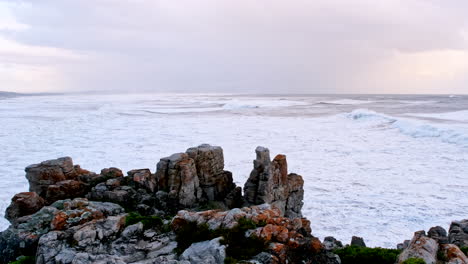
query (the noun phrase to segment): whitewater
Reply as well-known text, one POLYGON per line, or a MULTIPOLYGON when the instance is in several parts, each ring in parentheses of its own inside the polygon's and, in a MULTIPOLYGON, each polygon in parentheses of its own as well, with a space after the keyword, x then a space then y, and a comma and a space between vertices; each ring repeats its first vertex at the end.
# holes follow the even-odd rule
POLYGON ((403 240, 411 238, 414 232, 438 225, 448 228, 450 221, 468 218, 468 96, 428 96, 352 95, 332 96, 291 95, 149 94, 100 95, 74 94, 75 95, 25 96, 0 98, 0 230, 6 229, 9 223, 3 218, 5 210, 14 194, 29 189, 23 168, 31 164, 68 155, 83 168, 97 172, 104 168, 114 166, 126 171, 141 168, 149 168, 153 173, 160 158, 205 143, 223 146, 226 170, 232 171, 236 183, 242 186, 251 172, 256 146, 268 147, 272 155, 282 153, 287 155, 289 171, 303 175, 305 182, 305 192, 303 213, 311 222, 313 234, 321 238, 331 235, 348 244, 352 235, 363 236, 368 246, 394 247, 403 240))

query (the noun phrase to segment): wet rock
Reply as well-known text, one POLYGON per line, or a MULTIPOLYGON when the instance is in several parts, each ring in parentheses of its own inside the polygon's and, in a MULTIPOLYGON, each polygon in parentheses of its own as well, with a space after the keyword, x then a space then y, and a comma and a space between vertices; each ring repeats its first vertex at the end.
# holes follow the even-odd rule
POLYGON ((465 220, 457 221, 453 221, 450 226, 449 231, 449 242, 458 246, 459 247, 467 247, 468 245, 468 219, 463 219, 465 220))
POLYGON ((406 260, 410 258, 420 258, 424 260, 428 264, 435 264, 437 261, 437 257, 438 245, 437 241, 427 236, 424 231, 417 231, 414 235, 407 248, 399 255, 397 263, 400 264, 406 260))
POLYGON ((366 245, 362 237, 353 236, 351 240, 350 246, 351 244, 351 246, 366 247, 366 245))
POLYGON ((257 147, 256 152, 257 157, 254 161, 254 168, 251 173, 249 178, 244 187, 245 200, 250 204, 259 204, 268 203, 279 208, 284 216, 291 217, 301 217, 301 211, 303 204, 303 180, 300 175, 287 173, 287 164, 285 155, 277 155, 273 161, 270 160, 269 149, 262 147, 257 147))
POLYGON ((440 244, 446 244, 448 243, 448 239, 447 232, 444 228, 440 226, 436 226, 429 229, 428 233, 428 237, 429 237, 435 240, 440 244))
POLYGON ((226 257, 226 253, 225 250, 226 246, 220 244, 221 237, 209 241, 197 242, 199 243, 194 243, 181 254, 181 260, 187 260, 191 262, 189 263, 196 264, 200 263, 213 264, 223 264, 226 257))
POLYGON ((440 250, 444 256, 445 258, 445 264, 468 264, 468 259, 462 251, 456 245, 452 244, 444 244, 440 246, 440 250))
POLYGON ((44 199, 34 192, 23 192, 15 195, 12 199, 11 203, 6 210, 5 217, 8 220, 12 223, 16 221, 17 218, 35 213, 41 209, 45 204, 44 199))
POLYGON ((332 251, 334 250, 343 248, 343 246, 342 242, 334 238, 335 237, 327 236, 329 237, 325 237, 323 243, 325 249, 328 250, 332 251))

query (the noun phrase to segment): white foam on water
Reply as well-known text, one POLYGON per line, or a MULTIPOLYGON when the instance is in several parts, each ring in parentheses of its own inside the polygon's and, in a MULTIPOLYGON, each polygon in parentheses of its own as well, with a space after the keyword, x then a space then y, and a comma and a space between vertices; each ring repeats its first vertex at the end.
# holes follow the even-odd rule
POLYGON ((346 99, 338 99, 340 100, 322 101, 320 103, 330 104, 345 105, 358 105, 365 104, 374 103, 374 101, 366 100, 347 99, 346 99))
MULTIPOLYGON (((220 114, 199 113, 168 115, 144 113, 144 109, 152 112, 162 100, 168 109, 197 104, 204 107, 214 103, 224 104, 236 100, 242 104, 246 101, 268 101, 268 98, 251 98, 205 97, 148 95, 136 96, 121 95, 117 96, 90 96, 20 97, 0 101, 0 229, 5 229, 9 224, 3 217, 4 210, 15 193, 27 190, 28 185, 24 175, 24 168, 30 164, 63 156, 71 156, 83 168, 98 172, 102 168, 114 166, 126 171, 139 168, 149 168, 154 172, 158 159, 203 143, 223 146, 226 169, 232 171, 235 181, 242 186, 251 171, 255 147, 261 145, 269 148, 273 157, 279 153, 287 154, 289 171, 303 175, 305 182, 304 214, 311 222, 313 234, 321 238, 330 234, 348 244, 352 235, 363 236, 369 246, 393 247, 402 240, 411 238, 414 231, 425 229, 438 225, 448 227, 450 221, 467 218, 468 204, 467 188, 468 152, 464 130, 468 127, 438 124, 396 117, 365 110, 356 110, 350 113, 313 118, 300 115, 283 117, 269 116, 267 112, 257 115, 241 115, 238 110, 225 110, 220 114)), ((295 101, 274 98, 262 105, 273 105, 274 112, 291 106, 276 106, 282 101, 295 101)))
POLYGON ((468 110, 461 110, 463 111, 459 111, 440 113, 410 113, 406 114, 407 116, 420 117, 424 117, 440 119, 446 120, 457 121, 468 121, 468 110))

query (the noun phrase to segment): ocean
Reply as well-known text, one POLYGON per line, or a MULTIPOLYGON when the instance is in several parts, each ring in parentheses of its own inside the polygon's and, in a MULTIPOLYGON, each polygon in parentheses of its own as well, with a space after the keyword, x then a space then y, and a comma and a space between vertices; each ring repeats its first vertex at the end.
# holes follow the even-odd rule
POLYGON ((448 228, 451 221, 468 218, 468 96, 450 95, 240 95, 214 94, 119 94, 114 95, 72 94, 66 95, 16 96, 0 97, 0 230, 6 229, 9 223, 3 218, 5 210, 14 194, 29 189, 23 168, 31 164, 68 155, 83 168, 97 172, 104 168, 115 166, 125 171, 148 167, 153 173, 160 158, 205 143, 224 147, 225 169, 231 171, 237 184, 242 187, 252 169, 256 146, 269 147, 272 156, 281 153, 287 155, 289 171, 303 175, 305 182, 305 195, 303 213, 311 222, 312 233, 320 238, 331 235, 348 244, 353 235, 364 237, 368 246, 395 247, 397 243, 412 237, 413 232, 438 225, 448 228))

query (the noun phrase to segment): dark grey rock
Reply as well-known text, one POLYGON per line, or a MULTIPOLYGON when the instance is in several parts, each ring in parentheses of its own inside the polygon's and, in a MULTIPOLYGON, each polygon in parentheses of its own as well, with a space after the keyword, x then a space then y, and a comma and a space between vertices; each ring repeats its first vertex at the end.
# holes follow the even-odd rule
POLYGON ((450 226, 449 231, 449 242, 458 246, 459 247, 467 247, 468 245, 468 219, 463 219, 465 220, 457 221, 453 221, 450 226))
POLYGON ((366 247, 366 245, 362 237, 353 236, 351 240, 351 241, 350 245, 353 246, 366 247))

